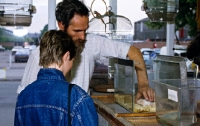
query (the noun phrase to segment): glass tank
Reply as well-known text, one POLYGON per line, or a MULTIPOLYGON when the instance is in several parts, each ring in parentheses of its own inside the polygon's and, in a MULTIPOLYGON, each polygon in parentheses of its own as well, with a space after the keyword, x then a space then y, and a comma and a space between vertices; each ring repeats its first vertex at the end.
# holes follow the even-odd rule
POLYGON ((157 121, 166 125, 175 126, 187 126, 193 124, 197 124, 198 117, 200 113, 200 81, 195 79, 187 80, 189 79, 160 79, 162 80, 158 80, 154 81, 155 86, 156 100, 156 115, 157 121))
POLYGON ((134 65, 134 61, 130 60, 126 60, 115 58, 113 58, 115 70, 114 79, 114 95, 116 103, 120 104, 122 106, 131 112, 135 111, 134 110, 134 106, 135 88, 135 81, 134 77, 135 73, 134 65))
POLYGON ((185 59, 181 57, 169 56, 162 55, 158 55, 156 59, 154 60, 153 61, 153 66, 154 80, 165 79, 187 79, 187 72, 186 61, 185 59))

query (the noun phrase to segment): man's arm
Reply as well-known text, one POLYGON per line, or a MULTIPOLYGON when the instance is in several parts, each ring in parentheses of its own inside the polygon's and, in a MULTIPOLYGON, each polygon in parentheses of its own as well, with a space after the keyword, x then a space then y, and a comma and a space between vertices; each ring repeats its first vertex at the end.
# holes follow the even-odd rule
POLYGON ((133 46, 131 46, 128 52, 128 55, 129 59, 134 60, 135 62, 135 69, 137 74, 138 84, 138 91, 136 97, 136 101, 140 99, 143 96, 146 100, 153 101, 155 100, 155 92, 150 87, 148 82, 148 78, 147 74, 146 65, 145 65, 143 57, 141 51, 137 48, 133 46))

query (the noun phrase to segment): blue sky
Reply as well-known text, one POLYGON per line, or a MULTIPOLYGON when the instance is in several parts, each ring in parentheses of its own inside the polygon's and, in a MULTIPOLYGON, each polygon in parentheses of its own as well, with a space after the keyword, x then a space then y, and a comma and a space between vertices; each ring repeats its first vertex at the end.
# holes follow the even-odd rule
MULTIPOLYGON (((134 26, 134 22, 142 19, 147 17, 147 16, 144 11, 141 11, 142 0, 118 0, 117 15, 122 15, 126 17, 131 21, 133 26, 134 26)), ((33 5, 36 6, 37 11, 36 14, 33 14, 32 22, 31 26, 27 27, 23 27, 28 30, 29 33, 39 33, 48 22, 48 0, 33 0, 33 5)), ((101 1, 103 0, 95 0, 93 7, 94 9, 99 11, 102 14, 106 13, 105 12, 105 4, 101 1)), ((91 6, 91 2, 94 0, 84 0, 89 7, 91 6)), ((6 28, 11 30, 15 28, 13 27, 6 27, 6 28)), ((110 0, 105 0, 108 6, 109 1, 110 0)), ((60 0, 55 1, 58 3, 60 0)), ((91 20, 91 17, 90 18, 91 20)))

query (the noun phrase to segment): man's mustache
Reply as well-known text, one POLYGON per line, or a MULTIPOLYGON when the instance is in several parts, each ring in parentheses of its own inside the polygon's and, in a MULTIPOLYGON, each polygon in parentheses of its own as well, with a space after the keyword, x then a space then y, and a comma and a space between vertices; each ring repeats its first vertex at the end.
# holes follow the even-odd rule
POLYGON ((77 49, 77 54, 81 54, 85 46, 86 40, 79 39, 75 41, 75 42, 77 49))
POLYGON ((87 40, 78 39, 74 42, 79 44, 82 43, 84 44, 86 41, 87 40))

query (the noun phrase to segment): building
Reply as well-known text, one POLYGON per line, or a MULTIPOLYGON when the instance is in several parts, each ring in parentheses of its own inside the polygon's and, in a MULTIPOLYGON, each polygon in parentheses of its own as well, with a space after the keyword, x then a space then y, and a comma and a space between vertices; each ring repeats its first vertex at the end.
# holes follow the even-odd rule
MULTIPOLYGON (((145 18, 143 19, 138 21, 134 23, 134 40, 144 40, 142 41, 149 39, 152 41, 166 41, 166 34, 167 30, 166 26, 161 28, 161 29, 156 30, 148 28, 145 23, 145 22, 149 20, 149 18, 145 18)), ((180 41, 184 41, 187 37, 188 39, 188 31, 189 27, 187 26, 181 29, 177 32, 176 33, 176 34, 180 41)))

